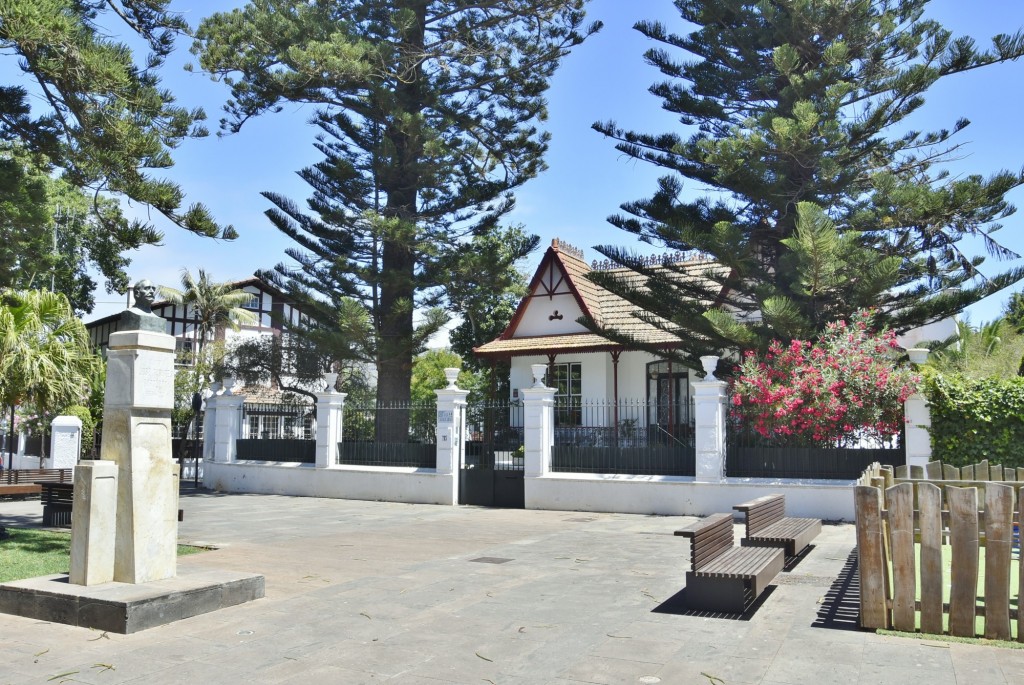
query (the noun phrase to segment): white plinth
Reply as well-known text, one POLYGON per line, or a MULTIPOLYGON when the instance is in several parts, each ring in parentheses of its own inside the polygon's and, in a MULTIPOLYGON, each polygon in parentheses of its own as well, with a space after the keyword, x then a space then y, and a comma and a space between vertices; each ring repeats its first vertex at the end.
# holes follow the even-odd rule
POLYGON ((141 331, 128 331, 112 334, 110 341, 104 415, 104 430, 101 458, 118 464, 114 580, 125 583, 143 583, 174 577, 176 570, 178 487, 178 467, 172 460, 170 411, 173 406, 174 338, 166 334, 141 331))
POLYGON ((113 581, 114 574, 118 464, 110 461, 93 461, 84 463, 76 468, 74 479, 74 503, 72 513, 72 534, 69 582, 78 585, 95 585, 113 581))

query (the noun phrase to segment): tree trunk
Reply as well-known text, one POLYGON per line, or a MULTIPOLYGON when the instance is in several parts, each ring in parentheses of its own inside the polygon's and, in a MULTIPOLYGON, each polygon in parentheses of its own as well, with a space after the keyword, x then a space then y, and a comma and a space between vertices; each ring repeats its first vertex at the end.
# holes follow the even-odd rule
POLYGON ((416 289, 415 285, 418 191, 422 180, 418 169, 423 153, 423 141, 419 131, 419 116, 423 108, 423 77, 418 57, 423 51, 426 4, 423 0, 395 3, 410 8, 418 19, 403 35, 400 53, 412 61, 409 70, 412 78, 399 80, 395 87, 395 101, 399 110, 412 116, 391 118, 384 133, 393 152, 388 167, 382 177, 381 187, 387 198, 383 213, 402 222, 395 232, 386 234, 383 240, 379 322, 377 403, 393 409, 378 413, 376 431, 378 441, 404 443, 408 441, 413 349, 413 313, 416 289))

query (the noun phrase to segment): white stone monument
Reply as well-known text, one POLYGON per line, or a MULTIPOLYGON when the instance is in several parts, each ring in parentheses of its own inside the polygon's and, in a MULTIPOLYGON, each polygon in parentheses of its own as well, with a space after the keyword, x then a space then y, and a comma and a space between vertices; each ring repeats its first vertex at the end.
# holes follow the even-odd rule
POLYGON ((80 418, 73 416, 58 416, 51 423, 51 445, 50 454, 46 461, 46 467, 60 469, 73 468, 77 465, 81 449, 82 433, 82 422, 80 418))
POLYGON ((36 577, 0 584, 0 613, 127 634, 264 597, 264 577, 257 574, 194 568, 177 575, 178 467, 171 458, 170 417, 173 404, 174 339, 164 333, 166 323, 149 310, 156 290, 147 280, 135 285, 136 305, 121 315, 122 330, 111 335, 109 342, 102 459, 78 465, 75 474, 70 573, 36 577))
POLYGON ((121 330, 110 335, 104 410, 104 429, 101 458, 118 464, 114 566, 114 581, 127 583, 142 583, 174 577, 176 572, 179 466, 172 460, 171 437, 171 415, 173 396, 175 339, 164 332, 166 322, 151 313, 150 307, 155 290, 147 280, 135 285, 136 305, 122 314, 122 326, 133 326, 136 330, 121 330))

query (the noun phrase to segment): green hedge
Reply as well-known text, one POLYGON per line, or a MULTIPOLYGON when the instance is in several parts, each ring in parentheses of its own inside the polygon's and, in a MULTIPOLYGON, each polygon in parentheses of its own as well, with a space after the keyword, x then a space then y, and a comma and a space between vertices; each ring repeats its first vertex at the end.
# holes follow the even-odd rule
POLYGON ((931 441, 934 459, 957 466, 974 464, 986 459, 993 463, 1013 467, 1024 467, 1024 377, 1007 378, 969 379, 954 375, 927 374, 925 386, 931 410, 931 441))

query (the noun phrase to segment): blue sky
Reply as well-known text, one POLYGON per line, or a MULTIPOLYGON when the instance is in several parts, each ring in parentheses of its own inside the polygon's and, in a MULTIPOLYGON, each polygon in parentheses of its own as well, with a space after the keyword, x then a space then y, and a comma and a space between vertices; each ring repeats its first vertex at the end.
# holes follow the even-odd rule
MULTIPOLYGON (((631 245, 630 236, 606 223, 621 203, 651 195, 660 170, 619 155, 612 142, 589 128, 594 121, 613 119, 625 127, 648 132, 680 130, 680 126, 646 90, 661 74, 643 62, 642 53, 653 45, 631 27, 639 19, 659 19, 679 31, 685 30, 671 0, 592 0, 588 18, 604 21, 604 29, 565 59, 549 90, 549 119, 544 126, 554 135, 547 158, 548 170, 519 189, 516 209, 505 219, 541 236, 542 248, 556 237, 584 249, 588 260, 601 256, 590 248, 599 244, 631 245)), ((312 145, 315 129, 305 124, 314 112, 313 107, 288 105, 283 112, 250 121, 239 134, 185 142, 175 154, 176 165, 165 175, 181 184, 189 201, 206 203, 221 222, 233 224, 242 236, 231 243, 194 237, 154 216, 166 236, 163 245, 135 251, 129 271, 132 281, 145 277, 162 284, 177 285, 182 267, 207 269, 217 281, 240 279, 280 262, 291 242, 272 227, 262 213, 271 205, 258 194, 267 189, 303 202, 310 190, 294 172, 320 159, 312 145)), ((957 139, 965 144, 962 157, 950 167, 954 176, 971 173, 989 175, 1000 169, 1019 170, 1024 162, 1024 128, 1020 124, 1024 67, 1024 61, 983 69, 938 83, 911 125, 926 130, 949 127, 962 116, 973 122, 957 139)), ((1013 0, 933 0, 927 13, 958 34, 971 35, 986 47, 992 35, 1024 27, 1024 3, 1013 0)), ((202 74, 185 72, 181 66, 192 59, 183 43, 162 77, 182 105, 205 107, 214 131, 228 90, 202 74)), ((179 0, 171 5, 194 25, 206 14, 243 4, 226 0, 179 0)), ((996 237, 1008 247, 1024 254, 1024 210, 1008 219, 996 237)), ((1005 291, 969 309, 970 320, 977 323, 997 317, 1010 291, 1005 291)), ((97 292, 97 307, 89 320, 124 309, 124 297, 97 292)), ((538 250, 522 267, 531 274, 544 250, 538 250)), ((1015 263, 997 263, 990 258, 986 266, 992 273, 1015 263)), ((1024 189, 1011 193, 1010 201, 1024 205, 1024 189)))

